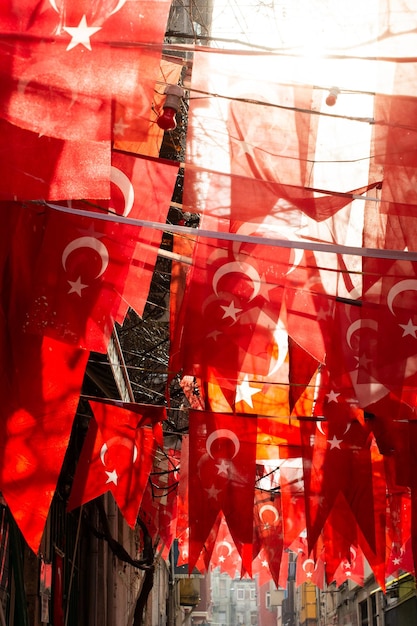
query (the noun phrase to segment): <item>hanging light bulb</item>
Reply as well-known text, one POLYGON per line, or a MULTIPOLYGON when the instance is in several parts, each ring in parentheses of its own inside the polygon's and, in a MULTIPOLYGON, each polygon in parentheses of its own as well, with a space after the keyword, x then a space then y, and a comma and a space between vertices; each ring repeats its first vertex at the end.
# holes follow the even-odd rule
POLYGON ((184 91, 179 85, 168 85, 165 90, 166 98, 165 102, 163 106, 163 114, 158 118, 157 123, 159 127, 166 131, 169 130, 174 130, 176 127, 176 114, 179 109, 181 100, 184 95, 184 91))
POLYGON ((338 87, 332 87, 329 92, 329 94, 326 99, 326 104, 329 106, 334 106, 337 100, 337 96, 339 95, 340 91, 338 87))

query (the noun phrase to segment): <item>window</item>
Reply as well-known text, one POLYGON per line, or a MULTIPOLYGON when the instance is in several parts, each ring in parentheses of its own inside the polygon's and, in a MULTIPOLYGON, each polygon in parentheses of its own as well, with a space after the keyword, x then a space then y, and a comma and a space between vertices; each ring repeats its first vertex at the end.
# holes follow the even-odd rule
POLYGON ((270 591, 267 591, 265 595, 265 605, 267 609, 271 608, 271 596, 270 591))
POLYGON ((251 588, 250 591, 250 599, 252 600, 256 599, 256 590, 253 588, 251 588))
POLYGON ((244 589, 242 588, 238 588, 237 591, 237 600, 244 600, 244 589))
POLYGON ((360 626, 368 626, 369 622, 368 617, 368 606, 367 599, 359 604, 360 624, 360 626))
POLYGON ((375 593, 371 595, 371 622, 372 626, 377 626, 377 606, 376 595, 375 593))

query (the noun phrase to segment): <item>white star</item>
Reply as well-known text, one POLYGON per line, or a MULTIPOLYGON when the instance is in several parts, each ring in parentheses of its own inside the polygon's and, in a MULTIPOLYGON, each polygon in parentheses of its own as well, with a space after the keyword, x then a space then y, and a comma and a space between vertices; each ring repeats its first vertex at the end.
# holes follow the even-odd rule
POLYGON ((115 135, 119 135, 124 136, 124 132, 126 128, 129 128, 129 124, 125 124, 123 119, 121 116, 116 123, 115 121, 113 128, 113 132, 115 135))
POLYGON ((252 396, 260 392, 262 390, 254 388, 249 385, 248 375, 246 373, 245 377, 241 383, 237 385, 236 389, 235 402, 236 404, 240 401, 244 401, 249 407, 253 408, 252 396))
POLYGON ((107 474, 108 478, 106 482, 106 484, 110 483, 114 483, 117 487, 118 481, 118 476, 116 470, 114 470, 111 472, 106 471, 105 473, 107 474))
POLYGON ((75 281, 69 281, 68 279, 68 282, 71 287, 68 293, 77 293, 81 298, 81 293, 84 288, 88 287, 88 285, 82 283, 81 281, 81 277, 77 277, 79 278, 75 281))
POLYGON ((221 464, 216 464, 216 466, 218 469, 218 474, 228 475, 229 465, 223 458, 220 463, 221 464))
POLYGON ((266 560, 262 560, 261 562, 261 566, 264 567, 268 567, 268 562, 266 560))
POLYGON ((306 573, 306 577, 308 578, 312 578, 313 573, 309 571, 309 572, 306 573))
POLYGON ((230 317, 235 321, 237 321, 237 314, 241 312, 242 310, 243 309, 236 308, 233 301, 227 306, 221 305, 221 307, 224 311, 224 314, 222 319, 227 319, 225 318, 230 317))
POLYGON ((212 331, 206 335, 207 338, 211 338, 215 341, 217 341, 218 336, 223 334, 220 332, 222 331, 214 330, 212 331))
POLYGON ((224 563, 226 559, 225 556, 221 555, 218 560, 220 561, 218 562, 224 563))
POLYGON ((326 395, 330 404, 330 402, 334 402, 338 403, 338 396, 340 396, 340 393, 337 393, 333 390, 332 390, 327 394, 326 395))
POLYGON ((72 38, 66 49, 68 51, 72 49, 78 45, 82 45, 86 48, 91 51, 90 37, 98 31, 101 30, 101 27, 87 27, 86 15, 83 15, 77 27, 65 27, 63 28, 72 38))
POLYGON ((395 565, 399 565, 401 562, 401 558, 399 557, 397 557, 392 559, 392 563, 395 565))
POLYGON ((237 140, 239 151, 240 154, 244 154, 248 155, 253 159, 255 159, 254 151, 255 147, 250 143, 249 143, 244 140, 237 140))
POLYGON ((330 444, 330 448, 331 450, 335 448, 341 449, 340 448, 340 444, 343 440, 342 439, 340 440, 336 438, 336 435, 334 435, 332 439, 326 441, 330 444))
POLYGON ((410 318, 408 322, 406 325, 402 324, 398 324, 403 329, 403 333, 402 337, 404 337, 410 335, 415 338, 417 338, 416 334, 417 328, 414 324, 413 324, 411 319, 410 318))
POLYGON ((215 488, 214 483, 208 490, 206 487, 205 491, 208 493, 208 497, 211 498, 217 499, 218 494, 222 491, 220 490, 215 488))
POLYGON ((360 354, 362 355, 356 356, 355 355, 355 359, 359 362, 358 363, 357 367, 363 369, 367 369, 369 364, 372 362, 372 359, 368 358, 365 353, 360 354))

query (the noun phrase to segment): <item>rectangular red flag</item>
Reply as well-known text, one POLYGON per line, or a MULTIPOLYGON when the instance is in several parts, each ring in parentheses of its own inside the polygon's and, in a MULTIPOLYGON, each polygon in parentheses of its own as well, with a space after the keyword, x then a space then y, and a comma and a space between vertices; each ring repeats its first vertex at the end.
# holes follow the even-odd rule
POLYGON ((256 418, 190 410, 189 510, 190 542, 190 555, 189 566, 191 572, 220 511, 223 511, 228 526, 234 541, 243 544, 242 549, 245 553, 249 547, 252 553, 253 529, 253 508, 256 465, 256 418))
POLYGON ((90 422, 87 435, 77 467, 68 506, 70 510, 101 495, 110 490, 129 526, 135 526, 140 505, 153 464, 156 444, 152 429, 142 424, 159 418, 161 422, 165 417, 165 407, 141 405, 136 412, 103 403, 89 401, 94 415, 90 422))

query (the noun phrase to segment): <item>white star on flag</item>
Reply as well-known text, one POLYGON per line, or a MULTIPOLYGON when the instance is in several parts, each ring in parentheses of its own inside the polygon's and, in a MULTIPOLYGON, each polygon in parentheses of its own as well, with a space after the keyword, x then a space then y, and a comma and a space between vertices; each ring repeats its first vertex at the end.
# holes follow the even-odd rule
POLYGON ((227 463, 223 458, 220 463, 221 464, 216 464, 216 466, 218 469, 218 474, 228 475, 229 463, 227 463))
POLYGON ((330 392, 326 394, 327 399, 328 397, 328 402, 338 402, 338 399, 337 399, 340 394, 341 393, 337 393, 333 390, 330 391, 330 392))
POLYGON ((205 489, 205 490, 207 493, 209 498, 212 498, 217 499, 217 497, 221 490, 215 488, 214 483, 209 489, 205 489))
POLYGON ((125 124, 123 119, 124 118, 120 117, 117 122, 114 123, 113 128, 113 132, 115 135, 119 135, 123 136, 124 134, 125 129, 129 128, 129 124, 125 124))
POLYGON ((78 45, 82 45, 86 48, 91 51, 90 37, 98 31, 101 30, 101 27, 87 27, 86 15, 83 15, 77 27, 62 27, 72 38, 66 49, 68 51, 74 48, 78 45))
POLYGON ((118 482, 118 476, 116 470, 114 470, 111 472, 106 471, 105 473, 107 474, 108 478, 106 482, 106 484, 113 483, 117 486, 118 482))
POLYGON ((416 334, 417 328, 413 323, 411 319, 410 318, 408 322, 406 325, 402 324, 398 325, 403 329, 403 333, 402 337, 404 337, 410 335, 415 338, 417 338, 416 334))
POLYGON ((241 312, 243 310, 236 307, 235 306, 233 300, 228 306, 222 305, 221 306, 221 307, 224 311, 223 319, 230 317, 235 321, 237 321, 237 314, 241 312))
POLYGON ((81 293, 84 288, 88 287, 88 285, 82 283, 81 281, 81 277, 77 277, 79 278, 75 281, 69 281, 68 279, 68 282, 71 287, 68 293, 77 293, 81 298, 81 293))
POLYGON ((337 439, 336 435, 334 435, 332 439, 327 441, 330 445, 330 450, 336 448, 340 449, 340 443, 344 440, 340 439, 342 440, 337 439))
POLYGON ((252 408, 253 408, 252 396, 256 394, 261 392, 261 390, 254 388, 250 386, 247 373, 242 382, 236 386, 235 404, 241 401, 247 402, 245 403, 252 408))

